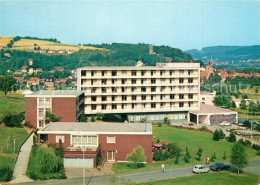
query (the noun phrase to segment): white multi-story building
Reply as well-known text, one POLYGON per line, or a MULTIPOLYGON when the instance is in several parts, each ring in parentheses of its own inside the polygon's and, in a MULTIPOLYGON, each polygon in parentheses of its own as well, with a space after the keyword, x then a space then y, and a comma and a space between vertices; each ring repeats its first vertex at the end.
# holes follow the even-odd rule
POLYGON ((98 67, 83 67, 77 69, 77 89, 85 91, 85 114, 91 115, 92 114, 102 113, 107 114, 118 114, 124 116, 128 116, 129 121, 136 121, 147 120, 152 121, 163 120, 166 116, 172 120, 180 121, 189 120, 188 110, 199 110, 200 105, 199 101, 200 91, 200 63, 157 63, 156 66, 144 66, 140 65, 136 66, 120 66, 98 67))

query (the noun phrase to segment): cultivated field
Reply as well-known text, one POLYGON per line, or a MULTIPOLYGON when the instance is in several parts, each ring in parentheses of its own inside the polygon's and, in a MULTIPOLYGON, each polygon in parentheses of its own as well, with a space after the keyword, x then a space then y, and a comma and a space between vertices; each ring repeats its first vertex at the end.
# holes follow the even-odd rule
MULTIPOLYGON (((70 44, 58 43, 49 41, 41 40, 26 39, 22 39, 14 43, 13 47, 10 49, 25 50, 30 51, 34 51, 35 44, 37 45, 36 47, 40 46, 41 49, 58 50, 72 50, 77 51, 81 49, 98 50, 105 50, 105 49, 88 46, 74 45, 70 44)), ((0 37, 0 46, 6 46, 10 41, 13 37, 0 37)))

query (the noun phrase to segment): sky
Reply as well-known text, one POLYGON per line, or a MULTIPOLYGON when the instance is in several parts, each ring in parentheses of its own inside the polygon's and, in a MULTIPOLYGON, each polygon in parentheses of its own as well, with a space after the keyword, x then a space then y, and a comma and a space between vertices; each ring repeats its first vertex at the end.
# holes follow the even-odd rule
POLYGON ((34 36, 42 38, 56 38, 64 43, 79 44, 95 44, 119 42, 122 43, 147 43, 155 45, 166 45, 184 50, 193 49, 200 49, 207 46, 226 45, 260 45, 260 0, 153 0, 146 0, 144 1, 130 0, 27 0, 0 0, 0 36, 34 36))

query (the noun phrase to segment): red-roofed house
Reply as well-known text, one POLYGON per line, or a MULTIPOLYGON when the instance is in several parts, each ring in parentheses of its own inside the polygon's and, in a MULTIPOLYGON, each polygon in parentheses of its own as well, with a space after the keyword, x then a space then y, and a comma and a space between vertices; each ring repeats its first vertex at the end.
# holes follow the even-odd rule
POLYGON ((226 70, 222 69, 218 69, 220 70, 217 70, 217 74, 221 76, 222 80, 222 82, 224 82, 228 76, 228 72, 227 74, 226 70))
POLYGON ((35 77, 30 77, 27 83, 28 87, 30 85, 38 85, 39 83, 39 78, 35 77))

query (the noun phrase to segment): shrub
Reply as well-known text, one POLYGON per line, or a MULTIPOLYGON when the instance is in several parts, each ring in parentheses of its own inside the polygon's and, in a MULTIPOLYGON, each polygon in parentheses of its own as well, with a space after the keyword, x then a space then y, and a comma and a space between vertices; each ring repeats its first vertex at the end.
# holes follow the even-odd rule
POLYGON ((31 178, 31 179, 36 180, 38 179, 37 174, 36 176, 35 172, 31 171, 29 171, 27 175, 31 178))
POLYGON ((207 129, 206 126, 202 126, 200 130, 203 131, 205 131, 207 129))
POLYGON ((245 140, 245 141, 244 145, 247 146, 251 146, 251 144, 252 144, 250 140, 245 140))
POLYGON ((179 158, 180 156, 179 151, 176 155, 175 164, 178 164, 179 162, 179 158))
POLYGON ((218 129, 216 129, 213 134, 213 140, 218 141, 219 141, 220 137, 219 139, 219 134, 218 129))
POLYGON ((163 154, 161 150, 156 150, 155 152, 154 150, 153 156, 153 160, 158 161, 164 160, 163 159, 163 154))
POLYGON ((97 115, 96 115, 98 120, 102 120, 104 118, 104 114, 102 113, 97 113, 97 115))
POLYGON ((201 148, 199 148, 197 152, 198 159, 197 157, 198 161, 201 161, 201 157, 203 152, 203 149, 201 148))
POLYGON ((240 138, 238 142, 244 145, 245 145, 245 143, 242 137, 241 140, 240 138))
POLYGON ((91 122, 95 122, 96 121, 93 115, 92 114, 91 121, 91 122))
POLYGON ((191 156, 188 150, 188 147, 186 147, 186 153, 184 157, 184 161, 187 163, 191 162, 190 161, 191 156))
POLYGON ((2 181, 6 182, 11 180, 13 173, 13 171, 8 167, 1 167, 0 170, 0 183, 2 181))
POLYGON ((163 154, 163 160, 167 160, 169 157, 169 152, 166 150, 163 154))
POLYGON ((51 147, 45 148, 47 147, 38 147, 36 153, 38 163, 39 161, 40 172, 44 174, 57 172, 63 169, 63 165, 61 157, 57 156, 54 149, 51 147))
POLYGON ((127 155, 126 159, 127 161, 131 161, 134 162, 129 165, 132 165, 133 168, 140 168, 145 166, 143 162, 147 161, 146 160, 146 157, 144 153, 144 149, 140 146, 139 146, 135 148, 131 154, 127 155))
POLYGON ((9 113, 3 116, 2 121, 3 122, 4 122, 7 127, 19 127, 23 126, 21 124, 24 119, 24 112, 19 112, 21 113, 9 113))
POLYGON ((168 125, 170 125, 170 120, 167 116, 165 117, 164 118, 164 123, 168 125))
POLYGON ((210 161, 213 162, 215 161, 216 157, 216 153, 214 152, 211 156, 210 161))
POLYGON ((162 123, 160 121, 158 124, 158 127, 162 127, 162 123))
POLYGON ((35 135, 33 137, 33 146, 36 147, 37 145, 37 139, 35 135))
POLYGON ((227 159, 226 154, 224 151, 223 159, 226 160, 227 159))
POLYGON ((169 143, 168 145, 167 143, 167 148, 169 152, 169 158, 172 159, 177 156, 178 153, 180 156, 181 150, 181 148, 175 143, 169 143))
POLYGON ((158 136, 156 142, 159 143, 160 143, 160 138, 158 136))
POLYGON ((234 133, 230 133, 230 137, 229 135, 228 140, 230 142, 236 142, 236 135, 234 133))
POLYGON ((223 131, 221 130, 223 129, 219 129, 218 133, 219 137, 219 139, 224 139, 225 137, 225 135, 223 131))
POLYGON ((62 141, 63 140, 59 139, 59 145, 56 149, 55 147, 55 152, 56 156, 58 156, 62 158, 63 158, 63 152, 62 154, 63 148, 62 141))

